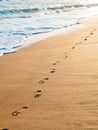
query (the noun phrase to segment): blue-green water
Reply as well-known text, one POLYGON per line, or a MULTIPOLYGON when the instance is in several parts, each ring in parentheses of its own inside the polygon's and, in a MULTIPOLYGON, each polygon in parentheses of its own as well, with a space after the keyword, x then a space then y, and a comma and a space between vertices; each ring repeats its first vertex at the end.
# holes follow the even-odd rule
POLYGON ((97 0, 96 1, 88 0, 64 0, 58 1, 60 0, 46 0, 48 1, 40 0, 16 0, 0 0, 0 55, 1 55, 13 52, 17 50, 17 48, 21 47, 23 45, 23 41, 29 36, 33 35, 37 35, 41 33, 44 33, 52 31, 56 29, 66 28, 67 27, 77 24, 80 19, 93 15, 98 14, 98 4, 97 0))

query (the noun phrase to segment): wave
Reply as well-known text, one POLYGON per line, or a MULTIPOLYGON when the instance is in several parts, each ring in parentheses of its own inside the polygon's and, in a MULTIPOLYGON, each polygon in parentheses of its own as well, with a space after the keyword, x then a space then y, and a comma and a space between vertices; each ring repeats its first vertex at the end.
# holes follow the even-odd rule
POLYGON ((16 50, 15 49, 11 49, 6 47, 2 47, 1 49, 0 47, 0 56, 7 54, 16 52, 16 50))
POLYGON ((98 2, 97 4, 87 4, 86 7, 94 7, 98 6, 98 2))
POLYGON ((38 8, 26 8, 24 9, 2 9, 0 10, 0 14, 6 14, 4 15, 9 14, 18 14, 21 13, 19 14, 24 13, 34 13, 40 11, 40 9, 38 8))
MULTIPOLYGON (((54 30, 54 28, 52 27, 41 27, 37 28, 34 29, 34 27, 33 30, 32 35, 34 35, 44 33, 50 32, 54 30)), ((26 28, 30 30, 33 29, 31 28, 26 28)))
POLYGON ((2 56, 6 54, 14 53, 15 52, 22 47, 22 44, 16 45, 18 44, 15 45, 11 47, 0 47, 0 56, 2 56))
POLYGON ((84 4, 86 5, 82 4, 73 4, 71 5, 56 6, 54 7, 50 6, 52 7, 47 7, 47 10, 57 10, 70 9, 75 8, 88 7, 93 7, 98 6, 98 4, 84 4))
MULTIPOLYGON (((33 8, 28 6, 24 8, 25 7, 21 8, 20 4, 17 9, 17 5, 14 9, 13 7, 11 8, 7 7, 7 6, 3 8, 4 4, 3 7, 1 4, 0 8, 0 12, 1 16, 9 17, 7 16, 12 14, 16 15, 15 14, 17 15, 18 13, 21 18, 30 17, 22 14, 32 14, 40 12, 41 13, 45 11, 45 12, 48 11, 46 12, 51 11, 58 11, 59 10, 64 11, 62 10, 67 11, 67 9, 70 10, 74 8, 89 7, 91 7, 98 6, 98 4, 92 3, 94 4, 68 4, 64 3, 62 6, 62 4, 58 5, 49 5, 42 7, 33 7, 33 8)), ((0 0, 0 2, 4 1, 5 0, 0 0)))
POLYGON ((22 9, 8 9, 0 10, 0 14, 4 14, 15 13, 13 14, 18 13, 34 13, 40 11, 40 9, 38 8, 26 8, 22 9))

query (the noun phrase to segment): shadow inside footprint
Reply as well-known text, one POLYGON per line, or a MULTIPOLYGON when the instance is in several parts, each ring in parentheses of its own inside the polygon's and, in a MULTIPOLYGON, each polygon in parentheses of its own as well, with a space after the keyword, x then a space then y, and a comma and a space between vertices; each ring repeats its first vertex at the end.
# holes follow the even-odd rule
POLYGON ((60 61, 57 61, 57 63, 60 63, 60 61))
POLYGON ((43 90, 38 90, 35 92, 37 92, 41 93, 42 91, 43 90))
POLYGON ((33 96, 36 98, 40 97, 42 95, 41 90, 39 90, 41 91, 37 90, 35 95, 33 96))
POLYGON ((92 31, 90 34, 93 35, 92 31))
POLYGON ((44 80, 40 80, 39 83, 39 84, 43 84, 45 81, 44 80))
POLYGON ((22 107, 22 109, 29 109, 27 108, 29 107, 26 106, 22 107))
POLYGON ((41 94, 37 93, 39 94, 35 94, 34 97, 37 98, 41 96, 41 94))
POLYGON ((70 48, 73 49, 75 49, 75 47, 70 48))
POLYGON ((12 116, 19 116, 17 115, 21 113, 17 111, 16 112, 15 110, 12 114, 12 116))
POLYGON ((55 73, 55 71, 53 70, 51 71, 49 72, 51 73, 55 73))
POLYGON ((64 59, 67 59, 68 57, 69 56, 65 56, 64 59))
POLYGON ((42 90, 37 90, 34 96, 36 98, 40 97, 42 94, 42 90))
POLYGON ((83 39, 86 41, 87 39, 88 38, 83 39))
POLYGON ((45 78, 44 80, 49 80, 49 78, 45 78))
POLYGON ((52 63, 52 65, 56 65, 56 63, 52 63))

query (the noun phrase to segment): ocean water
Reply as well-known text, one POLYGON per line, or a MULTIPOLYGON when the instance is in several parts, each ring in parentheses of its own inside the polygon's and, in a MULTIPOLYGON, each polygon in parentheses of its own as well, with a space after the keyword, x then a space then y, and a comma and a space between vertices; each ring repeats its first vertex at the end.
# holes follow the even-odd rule
POLYGON ((22 47, 24 42, 26 38, 32 35, 44 34, 50 32, 57 29, 66 28, 74 25, 79 23, 79 20, 90 16, 98 14, 98 0, 45 0, 0 0, 0 56, 17 51, 18 49, 22 47))

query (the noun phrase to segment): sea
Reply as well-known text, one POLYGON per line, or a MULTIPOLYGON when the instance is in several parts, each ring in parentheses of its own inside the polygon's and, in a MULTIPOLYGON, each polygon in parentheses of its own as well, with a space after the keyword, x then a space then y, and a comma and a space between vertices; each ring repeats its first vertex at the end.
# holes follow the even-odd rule
POLYGON ((98 13, 98 0, 0 0, 0 56, 4 56, 3 55, 15 52, 24 46, 24 42, 28 37, 35 36, 38 38, 37 36, 41 34, 47 34, 54 31, 61 29, 68 28, 74 26, 79 23, 80 20, 86 18, 90 16, 97 15, 98 13))

